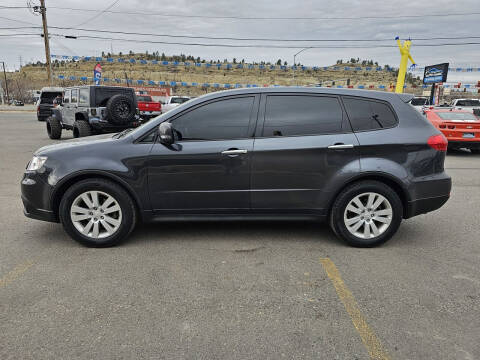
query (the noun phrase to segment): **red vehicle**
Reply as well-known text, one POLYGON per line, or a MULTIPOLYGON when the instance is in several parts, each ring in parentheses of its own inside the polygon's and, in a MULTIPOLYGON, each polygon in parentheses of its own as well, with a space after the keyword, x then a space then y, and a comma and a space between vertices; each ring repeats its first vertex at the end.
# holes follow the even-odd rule
POLYGON ((161 106, 160 102, 155 102, 150 95, 141 94, 137 94, 136 96, 137 98, 137 102, 140 113, 140 116, 144 119, 148 120, 149 119, 157 116, 161 114, 161 106))
POLYGON ((466 148, 471 150, 471 152, 476 154, 480 153, 480 119, 471 112, 470 111, 430 107, 424 110, 425 115, 432 124, 442 132, 448 141, 448 148, 453 149, 466 148))

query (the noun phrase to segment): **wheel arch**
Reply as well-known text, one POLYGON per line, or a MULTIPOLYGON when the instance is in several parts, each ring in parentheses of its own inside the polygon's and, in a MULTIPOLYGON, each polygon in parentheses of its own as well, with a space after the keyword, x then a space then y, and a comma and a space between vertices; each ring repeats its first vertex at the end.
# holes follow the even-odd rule
POLYGON ((129 194, 132 199, 138 216, 142 220, 142 209, 140 201, 137 195, 127 183, 115 175, 101 171, 80 171, 82 172, 77 172, 67 177, 57 184, 51 196, 51 208, 58 220, 59 214, 59 209, 61 200, 66 191, 74 184, 79 181, 96 178, 108 180, 120 186, 129 194))
POLYGON ((355 183, 368 180, 377 181, 383 183, 391 188, 396 192, 400 199, 402 203, 403 207, 403 216, 405 219, 409 201, 410 199, 407 189, 402 183, 402 182, 389 174, 380 172, 366 172, 368 173, 363 173, 350 179, 349 181, 338 189, 331 198, 328 205, 328 216, 330 216, 331 209, 335 200, 343 190, 355 183))
POLYGON ((83 120, 88 121, 88 115, 84 112, 76 112, 75 115, 75 120, 83 120))

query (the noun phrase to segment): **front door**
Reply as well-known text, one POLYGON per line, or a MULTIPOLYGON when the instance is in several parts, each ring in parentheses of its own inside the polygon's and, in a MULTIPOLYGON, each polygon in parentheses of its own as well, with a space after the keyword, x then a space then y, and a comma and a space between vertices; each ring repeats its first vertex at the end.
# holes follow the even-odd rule
POLYGON ((263 96, 260 106, 259 123, 257 127, 252 164, 252 209, 257 212, 270 213, 303 213, 315 215, 325 215, 329 193, 336 183, 344 183, 346 179, 359 171, 359 158, 356 147, 358 143, 342 108, 340 100, 337 96, 291 93, 293 94, 269 94, 263 96))
POLYGON ((255 125, 259 96, 247 95, 215 99, 189 108, 169 120, 175 131, 176 142, 169 147, 158 142, 153 146, 149 163, 149 189, 153 209, 157 214, 177 212, 205 214, 219 212, 236 213, 246 211, 250 208, 250 169, 253 146, 253 130, 255 125))

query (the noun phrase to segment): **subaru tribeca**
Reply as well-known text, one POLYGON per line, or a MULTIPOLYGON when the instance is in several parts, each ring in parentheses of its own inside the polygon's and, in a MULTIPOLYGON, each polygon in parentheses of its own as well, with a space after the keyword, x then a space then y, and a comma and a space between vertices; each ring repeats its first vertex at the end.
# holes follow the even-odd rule
POLYGON ((62 223, 65 230, 72 238, 88 246, 110 246, 118 243, 129 235, 137 223, 156 220, 295 219, 327 220, 336 235, 352 246, 374 246, 385 242, 395 234, 402 220, 438 209, 448 200, 451 188, 451 178, 443 171, 447 144, 446 138, 410 105, 411 96, 384 92, 317 88, 252 88, 217 92, 194 99, 133 130, 129 129, 114 135, 101 135, 47 146, 36 151, 26 170, 21 183, 25 215, 35 219, 62 223))

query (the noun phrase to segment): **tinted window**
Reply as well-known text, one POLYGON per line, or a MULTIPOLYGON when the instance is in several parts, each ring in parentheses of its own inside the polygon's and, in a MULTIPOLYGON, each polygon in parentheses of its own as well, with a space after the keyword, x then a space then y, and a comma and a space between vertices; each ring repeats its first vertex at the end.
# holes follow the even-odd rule
POLYGON ((66 90, 64 95, 63 102, 64 103, 68 103, 70 102, 70 98, 71 92, 70 90, 66 90))
POLYGON ((344 97, 346 98, 343 98, 344 104, 352 126, 355 131, 373 130, 392 127, 396 125, 397 121, 396 118, 391 109, 387 104, 381 102, 344 97))
POLYGON ((191 111, 172 121, 174 127, 180 140, 205 140, 226 139, 243 138, 248 137, 248 132, 249 120, 252 107, 254 101, 254 97, 244 97, 238 98, 222 100, 207 104, 191 111))
POLYGON ((426 105, 428 101, 428 99, 422 98, 413 98, 411 101, 411 105, 417 106, 426 105))
POLYGON ((472 99, 470 100, 458 100, 456 104, 458 106, 480 106, 480 101, 478 100, 472 99))
POLYGON ((79 92, 79 103, 82 104, 88 104, 89 102, 89 88, 81 88, 79 92))
POLYGON ((333 97, 301 95, 270 95, 267 98, 263 136, 286 136, 334 133, 342 131, 342 112, 340 104, 337 98, 333 97))
POLYGON ((138 95, 137 97, 137 101, 144 102, 153 102, 152 98, 150 96, 146 96, 138 95))
POLYGON ((181 104, 191 99, 187 98, 172 98, 171 101, 172 104, 181 104))
POLYGON ((71 103, 77 103, 78 99, 78 89, 72 89, 71 94, 71 103))

